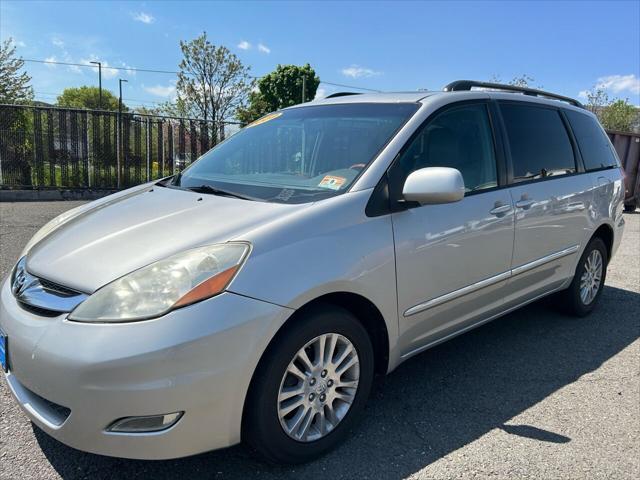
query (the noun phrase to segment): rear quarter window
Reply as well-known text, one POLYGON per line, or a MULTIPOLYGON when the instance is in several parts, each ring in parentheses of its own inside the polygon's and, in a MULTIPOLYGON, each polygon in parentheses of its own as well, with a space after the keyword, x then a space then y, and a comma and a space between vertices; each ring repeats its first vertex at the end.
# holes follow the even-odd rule
POLYGON ((566 110, 565 112, 577 141, 579 149, 587 171, 619 166, 611 145, 606 135, 595 118, 582 113, 570 110, 566 110))
POLYGON ((510 103, 504 103, 500 107, 507 134, 513 167, 513 179, 514 183, 575 173, 575 159, 572 145, 562 118, 557 110, 533 105, 510 103))

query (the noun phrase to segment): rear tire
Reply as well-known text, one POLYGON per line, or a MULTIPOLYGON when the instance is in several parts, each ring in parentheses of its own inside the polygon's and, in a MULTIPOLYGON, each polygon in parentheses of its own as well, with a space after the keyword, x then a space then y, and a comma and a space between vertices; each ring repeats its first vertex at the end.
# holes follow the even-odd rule
POLYGON ((374 353, 368 333, 359 321, 347 310, 332 305, 320 305, 298 316, 274 341, 261 361, 248 394, 243 425, 243 438, 270 462, 292 464, 307 462, 328 452, 344 440, 362 412, 371 388, 374 372, 374 353))
POLYGON ((595 237, 589 242, 580 259, 574 277, 570 286, 558 295, 559 304, 566 313, 579 317, 584 317, 593 311, 599 300, 606 278, 606 271, 608 263, 607 247, 600 237, 595 237))

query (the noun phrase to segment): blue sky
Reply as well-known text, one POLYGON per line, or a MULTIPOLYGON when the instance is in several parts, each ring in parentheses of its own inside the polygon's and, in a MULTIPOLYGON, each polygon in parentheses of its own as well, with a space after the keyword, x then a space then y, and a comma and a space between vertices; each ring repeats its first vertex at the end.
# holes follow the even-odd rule
MULTIPOLYGON (((0 38, 13 37, 22 58, 80 63, 97 60, 112 66, 176 70, 180 59, 179 40, 194 38, 205 29, 214 44, 228 46, 257 76, 271 71, 278 63, 311 64, 324 81, 382 90, 440 89, 452 79, 488 79, 495 74, 505 81, 525 73, 535 78, 536 86, 574 97, 595 85, 603 85, 612 97, 628 98, 633 104, 640 105, 640 0, 622 2, 523 2, 519 1, 481 2, 228 2, 20 2, 0 0, 0 38)), ((117 92, 117 78, 127 78, 124 96, 128 104, 152 106, 174 95, 175 75, 168 74, 104 70, 104 87, 117 92)), ((65 87, 97 83, 97 74, 90 68, 46 64, 26 63, 37 98, 52 102, 65 87)), ((344 89, 321 83, 322 94, 344 89)))

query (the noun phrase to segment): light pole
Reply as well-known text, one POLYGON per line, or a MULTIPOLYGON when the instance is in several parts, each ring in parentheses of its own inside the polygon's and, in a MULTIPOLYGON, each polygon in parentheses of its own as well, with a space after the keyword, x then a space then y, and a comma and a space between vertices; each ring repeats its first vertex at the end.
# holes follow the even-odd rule
POLYGON ((122 110, 122 82, 129 82, 125 79, 119 79, 119 92, 118 115, 118 128, 117 161, 117 186, 119 190, 121 183, 121 171, 122 141, 122 124, 121 120, 122 110))
POLYGON ((123 82, 126 83, 129 81, 125 79, 119 79, 119 114, 121 114, 122 108, 122 84, 123 82))
POLYGON ((92 61, 89 63, 98 65, 99 79, 99 108, 101 109, 103 108, 102 103, 102 85, 101 62, 96 61, 92 61))
POLYGON ((305 103, 306 101, 306 76, 303 76, 302 79, 302 103, 305 103))

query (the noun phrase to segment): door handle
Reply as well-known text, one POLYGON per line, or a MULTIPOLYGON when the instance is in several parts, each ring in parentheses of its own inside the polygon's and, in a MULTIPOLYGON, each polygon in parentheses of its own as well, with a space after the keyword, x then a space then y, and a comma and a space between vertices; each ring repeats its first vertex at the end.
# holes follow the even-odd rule
POLYGON ((535 204, 535 200, 531 199, 523 199, 518 201, 517 201, 515 205, 517 208, 528 209, 533 205, 535 204))
POLYGON ((507 204, 503 204, 505 205, 501 205, 497 206, 491 210, 490 209, 490 214, 497 216, 502 216, 510 212, 512 209, 511 205, 507 204))

